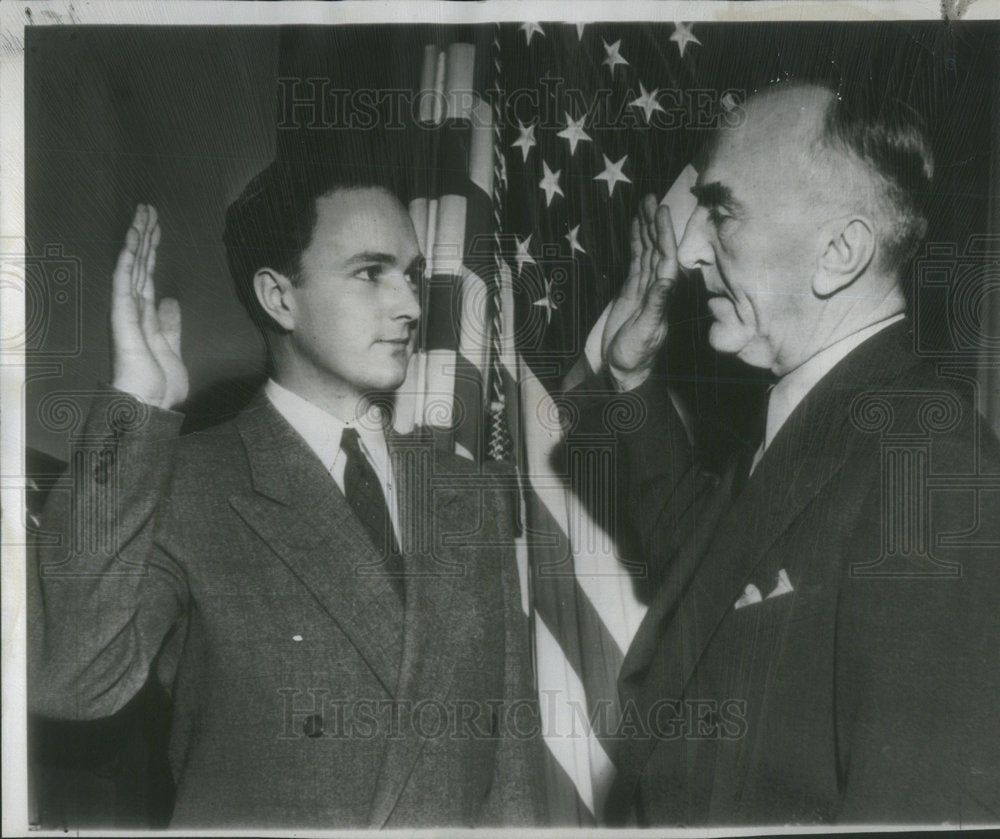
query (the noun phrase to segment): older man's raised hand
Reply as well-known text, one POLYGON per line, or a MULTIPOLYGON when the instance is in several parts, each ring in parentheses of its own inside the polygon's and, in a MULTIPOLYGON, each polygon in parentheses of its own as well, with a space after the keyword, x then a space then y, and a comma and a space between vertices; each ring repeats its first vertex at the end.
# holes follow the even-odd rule
POLYGON ((669 209, 665 205, 657 206, 656 197, 650 194, 644 197, 638 214, 633 220, 631 230, 631 260, 628 276, 608 315, 602 338, 602 354, 612 376, 622 390, 631 390, 644 382, 653 367, 656 355, 667 336, 667 298, 679 274, 676 242, 669 209))
POLYGON ((155 299, 154 274, 157 249, 161 234, 155 207, 140 204, 137 208, 114 272, 112 287, 111 328, 113 367, 112 387, 135 396, 148 405, 168 409, 184 401, 189 389, 188 374, 181 357, 181 314, 178 302, 171 298, 163 299, 157 307, 155 299))

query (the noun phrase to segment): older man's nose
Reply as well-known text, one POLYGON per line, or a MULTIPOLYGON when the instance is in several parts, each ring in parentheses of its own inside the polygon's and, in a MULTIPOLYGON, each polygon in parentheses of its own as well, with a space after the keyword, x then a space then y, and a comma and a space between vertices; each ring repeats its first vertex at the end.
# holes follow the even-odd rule
POLYGON ((688 221, 682 238, 678 246, 678 260, 682 267, 688 270, 695 270, 714 261, 714 252, 708 239, 706 227, 708 222, 707 211, 703 208, 697 208, 688 221))

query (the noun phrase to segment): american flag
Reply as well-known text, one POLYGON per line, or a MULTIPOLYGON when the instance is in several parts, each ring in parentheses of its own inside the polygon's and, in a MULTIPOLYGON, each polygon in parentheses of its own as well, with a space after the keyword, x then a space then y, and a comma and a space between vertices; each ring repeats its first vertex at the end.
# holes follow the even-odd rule
POLYGON ((704 48, 693 26, 682 22, 666 27, 528 22, 503 29, 500 41, 507 185, 502 226, 513 246, 509 258, 518 360, 520 457, 531 584, 538 685, 548 750, 550 811, 557 822, 587 824, 598 820, 613 774, 614 729, 617 719, 616 674, 645 610, 612 538, 613 514, 609 475, 614 444, 602 440, 568 460, 556 403, 559 391, 577 378, 587 336, 624 279, 629 262, 628 227, 642 196, 650 191, 661 198, 689 162, 702 135, 691 125, 699 107, 704 110, 706 127, 719 103, 709 89, 695 102, 698 53, 704 48))
POLYGON ((421 345, 397 402, 397 428, 433 428, 441 445, 473 460, 508 460, 517 470, 521 486, 519 555, 525 611, 531 624, 546 753, 549 809, 556 824, 597 823, 613 774, 613 737, 618 711, 615 678, 645 608, 612 537, 614 513, 609 493, 613 441, 596 441, 583 452, 567 453, 558 393, 581 376, 585 340, 623 280, 628 266, 628 227, 643 194, 664 195, 691 159, 726 94, 697 86, 700 37, 689 23, 671 26, 527 23, 495 25, 490 39, 425 46, 421 59, 419 175, 410 208, 428 263, 421 345))

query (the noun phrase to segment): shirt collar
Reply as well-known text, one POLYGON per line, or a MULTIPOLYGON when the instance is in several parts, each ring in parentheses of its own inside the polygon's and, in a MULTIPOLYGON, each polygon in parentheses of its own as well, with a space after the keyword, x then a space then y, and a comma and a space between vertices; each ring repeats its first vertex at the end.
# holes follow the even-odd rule
POLYGON ((775 384, 769 396, 764 445, 766 449, 797 406, 825 375, 854 349, 873 335, 904 318, 905 313, 899 313, 862 329, 840 340, 816 354, 801 365, 784 376, 775 384))
POLYGON ((366 454, 376 467, 382 469, 388 464, 388 451, 383 431, 379 428, 373 428, 367 423, 345 422, 269 378, 264 387, 265 394, 274 406, 317 455, 327 469, 331 470, 340 451, 341 437, 345 428, 354 428, 358 431, 360 443, 366 454))

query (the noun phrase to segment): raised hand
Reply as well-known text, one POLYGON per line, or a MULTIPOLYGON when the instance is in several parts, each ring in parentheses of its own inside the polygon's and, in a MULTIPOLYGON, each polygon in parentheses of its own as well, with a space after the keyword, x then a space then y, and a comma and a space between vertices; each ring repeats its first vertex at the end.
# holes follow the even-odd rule
POLYGON ((624 390, 630 390, 644 382, 653 366, 657 352, 667 337, 667 297, 678 276, 677 248, 669 210, 666 206, 658 206, 654 195, 644 196, 638 215, 633 219, 631 231, 631 261, 628 277, 608 316, 602 338, 602 355, 613 377, 624 390))
POLYGON ((133 395, 149 405, 169 409, 184 401, 188 393, 188 374, 181 358, 181 315, 176 299, 166 298, 156 305, 153 277, 160 234, 160 229, 155 208, 150 205, 139 205, 119 256, 113 278, 111 316, 113 371, 112 386, 133 395))

